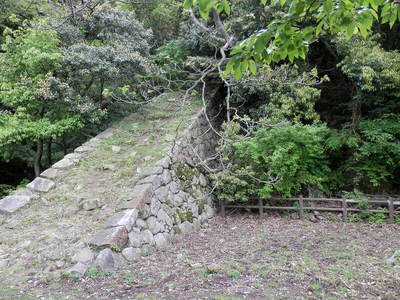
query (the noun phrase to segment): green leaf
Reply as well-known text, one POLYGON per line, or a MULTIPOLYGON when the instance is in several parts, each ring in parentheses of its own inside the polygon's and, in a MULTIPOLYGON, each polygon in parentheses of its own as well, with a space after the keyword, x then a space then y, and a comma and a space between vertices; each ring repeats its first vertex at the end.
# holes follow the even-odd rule
POLYGON ((360 25, 359 23, 358 29, 359 27, 359 31, 362 36, 362 37, 366 38, 368 34, 368 27, 364 25, 366 24, 361 23, 360 25))
POLYGON ((346 38, 349 39, 354 35, 355 29, 356 27, 354 23, 352 23, 348 25, 346 31, 346 38))
POLYGON ((183 6, 185 10, 187 10, 191 8, 192 7, 194 3, 193 4, 193 0, 185 0, 184 5, 185 6, 183 6))
POLYGON ((325 2, 324 0, 323 7, 324 11, 327 15, 331 13, 333 9, 333 1, 331 0, 326 0, 325 2))
POLYGON ((265 48, 265 43, 263 39, 263 37, 262 39, 260 35, 258 38, 257 36, 257 39, 255 43, 255 48, 254 52, 258 55, 261 55, 265 48))
POLYGON ((235 60, 231 59, 230 59, 227 64, 225 69, 225 73, 228 74, 232 73, 233 68, 234 66, 235 60))
POLYGON ((238 80, 240 79, 242 75, 241 69, 240 65, 241 66, 241 64, 238 66, 236 68, 234 73, 234 77, 237 81, 238 80))
POLYGON ((394 24, 395 23, 397 18, 397 14, 395 13, 391 14, 391 15, 389 19, 389 24, 390 28, 392 28, 394 24))
POLYGON ((231 12, 231 10, 228 0, 223 0, 222 5, 224 10, 226 14, 227 15, 229 16, 231 12))
POLYGON ((249 68, 250 72, 254 75, 256 75, 257 71, 256 64, 254 60, 249 60, 249 68))
POLYGON ((208 20, 209 16, 209 15, 211 8, 215 6, 215 4, 213 0, 198 0, 199 5, 199 9, 200 15, 204 20, 208 20))
POLYGON ((248 62, 247 60, 243 60, 240 65, 241 71, 243 73, 245 73, 247 71, 248 67, 248 62))

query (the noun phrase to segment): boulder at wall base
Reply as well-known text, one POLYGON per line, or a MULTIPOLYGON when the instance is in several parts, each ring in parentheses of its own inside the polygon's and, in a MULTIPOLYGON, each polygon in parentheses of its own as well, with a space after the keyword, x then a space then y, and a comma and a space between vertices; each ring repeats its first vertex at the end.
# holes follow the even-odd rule
POLYGON ((123 258, 122 255, 114 252, 110 249, 103 249, 99 254, 94 262, 94 267, 97 267, 104 271, 113 271, 123 266, 126 262, 123 258))
POLYGON ((159 233, 155 235, 154 238, 156 246, 159 248, 165 247, 168 243, 167 239, 166 239, 164 234, 163 233, 159 233))
POLYGON ((129 261, 133 261, 138 260, 141 256, 141 249, 139 248, 128 247, 130 248, 125 248, 122 252, 123 257, 129 261))
POLYGON ((87 248, 84 248, 79 251, 72 257, 72 261, 74 262, 78 262, 84 264, 90 263, 93 261, 94 257, 95 256, 93 251, 91 249, 87 248))
POLYGON ((88 267, 84 264, 80 262, 79 262, 76 264, 68 270, 68 273, 72 275, 84 275, 88 267))
POLYGON ((194 226, 190 222, 186 221, 184 222, 178 226, 182 234, 186 234, 190 233, 194 231, 194 226))
POLYGON ((125 226, 117 226, 119 227, 115 227, 107 229, 101 232, 88 242, 88 245, 91 246, 101 248, 106 248, 123 249, 126 244, 127 244, 128 238, 128 232, 125 226))
POLYGON ((149 229, 153 235, 158 233, 164 231, 164 227, 162 223, 158 221, 158 220, 156 217, 152 216, 148 218, 146 222, 149 229))
POLYGON ((20 195, 13 195, 5 197, 1 200, 0 201, 0 214, 2 213, 6 214, 10 214, 23 207, 30 201, 32 197, 28 196, 20 195))

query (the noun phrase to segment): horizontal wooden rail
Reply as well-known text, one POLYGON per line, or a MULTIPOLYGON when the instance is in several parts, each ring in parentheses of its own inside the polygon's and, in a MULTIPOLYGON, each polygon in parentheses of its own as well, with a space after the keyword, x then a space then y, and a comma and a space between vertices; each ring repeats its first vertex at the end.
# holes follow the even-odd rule
POLYGON ((281 198, 273 197, 264 200, 277 201, 298 201, 298 207, 292 206, 278 206, 264 205, 262 199, 259 198, 258 205, 227 204, 220 200, 221 213, 224 217, 226 208, 235 208, 258 209, 261 216, 265 210, 281 210, 298 211, 301 219, 304 219, 304 213, 308 211, 342 212, 344 221, 346 222, 349 212, 355 212, 366 211, 374 213, 381 213, 389 215, 389 222, 394 223, 394 215, 400 215, 400 211, 395 210, 396 205, 400 207, 400 198, 388 198, 385 200, 375 200, 377 199, 365 200, 372 204, 376 204, 387 205, 388 210, 370 209, 361 209, 350 207, 347 204, 356 204, 364 201, 361 200, 350 199, 342 198, 305 198, 301 197, 289 198, 281 198), (308 201, 331 202, 336 202, 342 205, 339 207, 313 207, 303 205, 308 201))

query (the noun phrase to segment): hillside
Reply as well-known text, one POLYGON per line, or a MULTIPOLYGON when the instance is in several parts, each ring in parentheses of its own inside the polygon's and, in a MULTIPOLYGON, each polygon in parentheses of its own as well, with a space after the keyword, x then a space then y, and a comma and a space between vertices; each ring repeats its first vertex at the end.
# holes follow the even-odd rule
MULTIPOLYGON (((57 276, 70 267, 73 255, 89 241, 104 225, 107 219, 113 215, 119 206, 135 196, 135 184, 144 176, 140 177, 146 169, 169 153, 198 113, 201 103, 193 98, 187 103, 181 102, 182 94, 166 94, 154 99, 148 104, 143 106, 139 112, 132 114, 75 150, 73 154, 68 154, 67 158, 73 159, 73 164, 56 163, 53 168, 45 171, 43 178, 47 176, 56 184, 49 191, 40 193, 35 190, 36 195, 27 205, 12 214, 0 215, 0 256, 2 289, 11 284, 17 285, 33 278, 42 280, 48 276, 57 276)), ((24 189, 16 192, 24 194, 24 189)))

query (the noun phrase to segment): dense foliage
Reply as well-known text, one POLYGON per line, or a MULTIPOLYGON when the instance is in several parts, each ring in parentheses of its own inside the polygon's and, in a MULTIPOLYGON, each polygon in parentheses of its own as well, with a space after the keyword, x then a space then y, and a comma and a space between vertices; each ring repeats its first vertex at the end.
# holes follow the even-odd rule
POLYGON ((270 197, 276 194, 288 197, 301 193, 304 186, 309 186, 324 191, 328 191, 327 185, 329 181, 330 170, 328 157, 325 150, 325 139, 330 130, 323 126, 301 125, 286 125, 269 128, 265 127, 255 130, 253 135, 248 138, 242 138, 237 134, 239 129, 238 123, 226 124, 226 133, 230 139, 234 138, 233 142, 221 144, 221 150, 225 152, 226 168, 215 176, 220 190, 220 198, 229 201, 247 201, 259 197, 270 197))
MULTIPOLYGON (((106 4, 99 5, 81 10, 70 17, 54 15, 54 18, 40 17, 33 12, 23 20, 14 13, 18 9, 8 6, 3 8, 4 18, 8 17, 5 22, 0 57, 0 108, 2 112, 0 116, 0 159, 7 161, 24 160, 34 167, 36 177, 40 174, 42 164, 48 165, 52 163, 52 156, 61 150, 65 153, 77 137, 85 135, 85 131, 100 126, 100 121, 107 117, 107 112, 115 110, 115 103, 122 101, 140 100, 141 79, 148 71, 151 64, 147 59, 150 49, 151 31, 145 29, 135 18, 134 13, 116 8, 106 4), (46 147, 47 162, 42 159, 46 147)), ((37 7, 33 5, 31 9, 35 12, 37 7)))
POLYGON ((123 113, 127 109, 120 103, 135 103, 144 101, 165 90, 182 89, 193 93, 202 92, 203 84, 218 89, 226 119, 219 148, 220 163, 212 175, 220 198, 230 201, 251 201, 259 197, 305 195, 335 194, 356 189, 371 193, 399 193, 400 157, 400 6, 397 0, 325 0, 321 1, 295 0, 270 1, 260 0, 230 1, 226 0, 120 1, 95 0, 63 1, 7 1, 0 3, 1 50, 0 55, 0 162, 12 164, 22 162, 26 167, 35 165, 37 175, 41 165, 50 165, 53 156, 60 155, 106 124, 114 113, 123 113))

